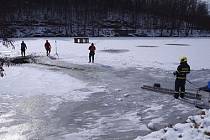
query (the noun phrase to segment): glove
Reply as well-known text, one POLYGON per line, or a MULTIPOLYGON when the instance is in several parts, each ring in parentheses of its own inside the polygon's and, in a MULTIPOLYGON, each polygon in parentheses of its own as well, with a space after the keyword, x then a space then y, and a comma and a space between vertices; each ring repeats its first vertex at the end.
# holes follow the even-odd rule
POLYGON ((174 73, 173 71, 173 75, 176 76, 177 74, 176 70, 174 73))

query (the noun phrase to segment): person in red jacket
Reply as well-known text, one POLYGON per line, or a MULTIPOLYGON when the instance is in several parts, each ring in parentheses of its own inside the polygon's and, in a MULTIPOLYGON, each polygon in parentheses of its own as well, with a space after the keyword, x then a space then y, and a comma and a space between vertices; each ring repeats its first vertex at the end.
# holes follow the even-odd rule
POLYGON ((89 52, 90 50, 89 55, 89 63, 91 63, 91 57, 92 59, 92 63, 94 63, 94 57, 96 48, 92 42, 91 45, 89 47, 89 52))
POLYGON ((45 47, 47 56, 49 56, 51 51, 51 46, 49 42, 47 41, 49 40, 46 40, 45 47))

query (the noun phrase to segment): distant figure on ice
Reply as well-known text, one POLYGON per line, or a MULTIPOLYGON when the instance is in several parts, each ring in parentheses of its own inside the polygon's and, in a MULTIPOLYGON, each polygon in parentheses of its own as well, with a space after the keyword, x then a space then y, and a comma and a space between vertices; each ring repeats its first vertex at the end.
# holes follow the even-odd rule
POLYGON ((3 71, 4 72, 3 66, 3 62, 0 62, 0 76, 3 77, 4 75, 3 71))
POLYGON ((25 58, 25 52, 27 48, 27 47, 24 41, 22 41, 21 46, 21 56, 24 56, 25 58))
POLYGON ((51 46, 49 42, 47 41, 49 40, 46 40, 45 47, 47 56, 49 56, 51 51, 51 46))
POLYGON ((181 98, 184 98, 185 91, 186 75, 190 73, 190 67, 187 62, 187 57, 182 57, 180 60, 180 64, 177 68, 177 72, 176 70, 173 74, 176 76, 175 85, 175 89, 176 93, 174 95, 175 98, 178 99, 180 95, 181 98))
POLYGON ((91 57, 92 59, 92 63, 94 63, 94 57, 96 48, 92 42, 91 45, 89 47, 90 52, 89 53, 89 63, 91 63, 91 57))

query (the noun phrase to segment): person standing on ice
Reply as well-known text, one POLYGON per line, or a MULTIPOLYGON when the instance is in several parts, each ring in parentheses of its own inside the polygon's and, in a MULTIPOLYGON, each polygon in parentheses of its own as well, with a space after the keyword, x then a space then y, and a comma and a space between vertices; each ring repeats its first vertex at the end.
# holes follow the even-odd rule
POLYGON ((89 51, 89 63, 91 63, 91 57, 92 59, 92 63, 94 63, 94 58, 96 47, 95 48, 94 43, 90 43, 92 44, 89 46, 90 53, 89 51))
POLYGON ((4 75, 3 71, 4 72, 3 66, 3 62, 0 62, 0 76, 3 77, 4 75))
POLYGON ((186 79, 186 75, 190 73, 190 67, 187 62, 187 57, 182 57, 180 60, 180 64, 177 68, 177 72, 176 70, 173 74, 176 76, 175 85, 175 89, 176 93, 174 95, 175 98, 178 99, 180 95, 181 98, 184 98, 185 88, 186 79))
POLYGON ((51 51, 51 46, 49 42, 47 41, 49 40, 46 40, 45 47, 47 56, 49 56, 51 51))
POLYGON ((27 47, 24 41, 22 41, 21 46, 21 56, 23 57, 24 56, 25 58, 25 51, 27 48, 27 47))

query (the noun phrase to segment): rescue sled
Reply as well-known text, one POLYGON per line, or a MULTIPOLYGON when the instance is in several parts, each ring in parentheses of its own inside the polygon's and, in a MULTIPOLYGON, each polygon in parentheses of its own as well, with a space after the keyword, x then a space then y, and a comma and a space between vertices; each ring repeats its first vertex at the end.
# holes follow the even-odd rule
MULTIPOLYGON (((140 88, 152 91, 166 94, 173 95, 177 92, 176 91, 171 89, 163 88, 159 86, 156 85, 158 84, 154 84, 153 86, 144 85, 140 88)), ((197 93, 187 92, 185 92, 185 97, 190 99, 194 99, 201 100, 201 95, 197 93)))
MULTIPOLYGON (((190 92, 190 91, 185 92, 185 94, 184 98, 180 98, 179 100, 192 104, 196 107, 198 108, 205 109, 210 109, 210 91, 199 89, 198 90, 194 92, 190 92)), ((160 87, 162 86, 158 83, 156 83, 152 86, 146 85, 144 85, 140 88, 154 92, 166 94, 174 96, 174 95, 176 92, 176 91, 171 89, 160 87)))

